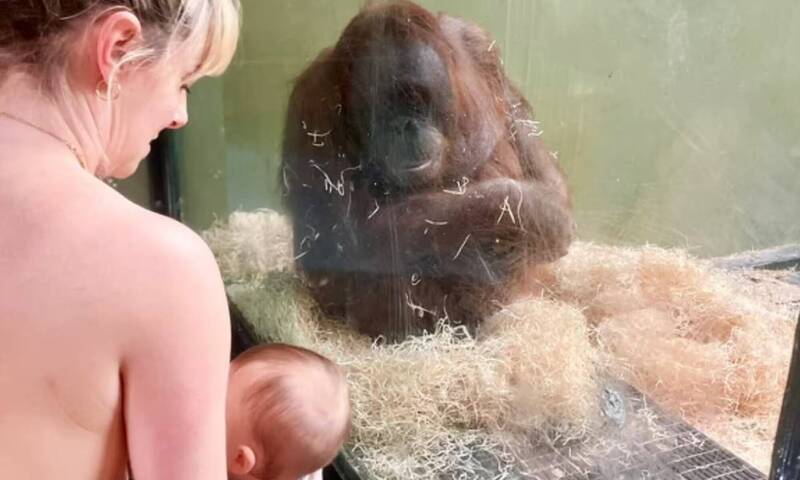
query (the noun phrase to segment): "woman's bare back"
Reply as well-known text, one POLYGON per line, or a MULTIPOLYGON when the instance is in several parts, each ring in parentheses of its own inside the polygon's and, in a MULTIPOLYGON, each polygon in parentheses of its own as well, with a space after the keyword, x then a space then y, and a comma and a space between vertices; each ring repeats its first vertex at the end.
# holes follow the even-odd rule
MULTIPOLYGON (((98 194, 72 165, 37 173, 28 168, 36 164, 19 165, 19 159, 0 157, 0 181, 5 186, 0 192, 0 284, 0 478, 62 478, 109 479, 124 478, 126 458, 121 396, 119 353, 113 334, 115 318, 96 318, 94 303, 101 284, 102 266, 91 244, 87 245, 86 229, 99 226, 96 219, 86 216, 96 208, 79 209, 77 191, 88 197, 98 194), (75 183, 66 183, 57 172, 66 168, 75 183)), ((109 231, 101 229, 96 232, 98 240, 109 231)), ((53 157, 53 162, 63 162, 69 158, 53 157)))
MULTIPOLYGON (((160 392, 156 370, 159 355, 169 355, 167 346, 152 344, 181 330, 181 325, 158 331, 171 320, 169 306, 161 312, 157 295, 160 279, 175 280, 173 269, 163 261, 171 250, 179 252, 185 242, 190 253, 198 249, 196 238, 181 225, 135 206, 73 164, 63 152, 48 156, 38 144, 35 153, 24 148, 4 148, 0 154, 0 299, 0 478, 126 479, 132 432, 143 439, 134 450, 158 449, 150 436, 158 419, 145 418, 144 425, 125 425, 124 417, 136 418, 142 401, 138 392, 160 392)), ((216 299, 206 309, 219 318, 208 327, 219 340, 213 345, 199 341, 199 348, 207 348, 209 357, 221 364, 226 347, 225 318, 216 299)), ((216 448, 224 448, 224 424, 214 422, 220 441, 216 448)), ((203 356, 202 350, 180 353, 193 361, 193 355, 203 356)), ((214 278, 214 271, 200 273, 214 278)))

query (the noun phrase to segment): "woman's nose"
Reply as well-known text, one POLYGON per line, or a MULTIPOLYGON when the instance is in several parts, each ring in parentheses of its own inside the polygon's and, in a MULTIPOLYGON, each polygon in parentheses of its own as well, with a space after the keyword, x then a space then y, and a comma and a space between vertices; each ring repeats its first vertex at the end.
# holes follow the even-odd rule
POLYGON ((173 129, 178 129, 184 127, 188 122, 188 112, 186 102, 184 99, 176 110, 173 119, 168 128, 173 129))

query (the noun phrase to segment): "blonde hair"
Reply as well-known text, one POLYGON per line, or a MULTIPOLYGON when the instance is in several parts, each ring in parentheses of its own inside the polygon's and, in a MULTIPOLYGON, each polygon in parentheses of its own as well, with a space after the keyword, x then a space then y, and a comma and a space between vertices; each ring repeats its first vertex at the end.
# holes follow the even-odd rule
MULTIPOLYGON (((107 174, 112 164, 105 147, 107 141, 94 123, 85 121, 79 110, 85 110, 85 104, 78 99, 70 77, 70 61, 80 53, 73 46, 81 44, 85 35, 97 20, 112 12, 123 10, 132 12, 141 22, 143 33, 141 43, 118 59, 106 79, 97 86, 99 98, 113 99, 115 89, 120 87, 117 78, 121 68, 126 65, 136 68, 161 62, 168 64, 177 54, 182 58, 198 58, 198 64, 188 80, 221 74, 231 62, 238 40, 240 28, 240 0, 1 0, 0 5, 0 87, 15 74, 20 74, 36 83, 37 89, 58 107, 63 121, 73 134, 83 153, 81 162, 100 176, 107 174), (92 152, 92 159, 87 158, 87 151, 92 152)), ((115 103, 108 101, 107 117, 114 118, 115 103)))
POLYGON ((167 59, 173 54, 191 48, 199 54, 200 60, 195 76, 218 75, 226 69, 233 56, 239 36, 239 0, 4 0, 0 6, 0 80, 12 69, 22 69, 40 81, 47 94, 58 94, 70 60, 69 48, 93 21, 109 12, 121 9, 133 12, 142 23, 145 39, 143 45, 127 54, 118 61, 112 79, 123 65, 167 59))
POLYGON ((259 379, 251 386, 244 397, 244 401, 252 418, 253 437, 260 442, 259 447, 265 454, 252 473, 257 478, 264 480, 278 477, 283 474, 286 459, 292 453, 286 450, 295 447, 302 447, 304 461, 310 473, 330 463, 349 435, 351 422, 350 402, 347 385, 344 375, 337 365, 330 360, 312 351, 303 348, 281 344, 266 344, 250 348, 234 360, 235 367, 247 363, 258 363, 263 367, 259 379), (318 391, 320 377, 329 382, 331 396, 325 399, 325 411, 321 413, 319 400, 313 391, 318 391))

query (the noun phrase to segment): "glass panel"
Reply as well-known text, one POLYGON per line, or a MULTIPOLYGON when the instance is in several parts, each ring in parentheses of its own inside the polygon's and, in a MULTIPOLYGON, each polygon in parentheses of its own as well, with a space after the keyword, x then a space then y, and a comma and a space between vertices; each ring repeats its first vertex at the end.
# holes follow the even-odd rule
POLYGON ((551 478, 755 478, 767 468, 788 365, 798 301, 798 246, 763 252, 770 247, 798 243, 800 209, 797 87, 800 69, 792 54, 800 38, 799 5, 782 0, 766 5, 742 1, 645 1, 565 2, 556 0, 424 1, 421 5, 377 3, 359 15, 360 1, 244 1, 244 36, 235 63, 224 77, 200 83, 190 98, 191 123, 179 136, 184 220, 205 235, 218 257, 232 298, 260 341, 296 342, 332 357, 348 368, 354 404, 354 428, 346 457, 363 478, 500 478, 528 473, 551 478), (776 267, 775 271, 751 270, 753 265, 776 267))

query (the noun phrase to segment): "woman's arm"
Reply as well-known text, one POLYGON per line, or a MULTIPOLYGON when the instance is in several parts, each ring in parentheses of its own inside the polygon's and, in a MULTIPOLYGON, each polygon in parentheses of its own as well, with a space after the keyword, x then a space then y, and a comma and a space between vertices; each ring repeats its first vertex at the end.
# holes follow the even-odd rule
POLYGON ((226 478, 225 443, 225 411, 230 345, 228 310, 222 282, 212 255, 201 239, 177 223, 152 241, 155 245, 137 246, 139 264, 130 267, 145 273, 132 273, 131 300, 127 302, 131 317, 121 371, 124 394, 124 411, 131 468, 134 478, 153 480, 221 480, 226 478))

